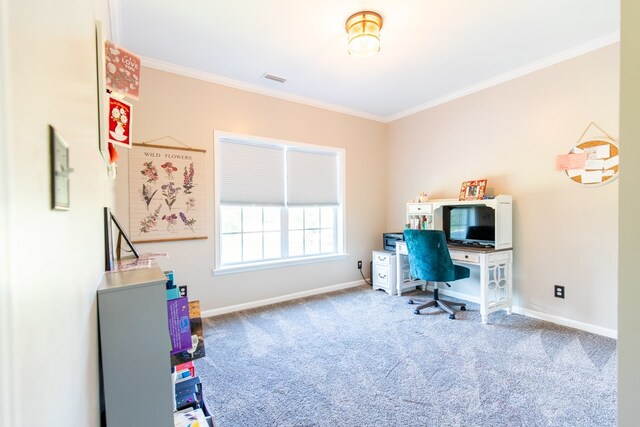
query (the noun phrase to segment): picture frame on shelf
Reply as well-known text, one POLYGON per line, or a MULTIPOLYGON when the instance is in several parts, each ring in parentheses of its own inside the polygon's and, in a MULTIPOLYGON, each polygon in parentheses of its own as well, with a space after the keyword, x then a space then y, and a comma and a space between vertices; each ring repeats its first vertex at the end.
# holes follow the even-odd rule
POLYGON ((103 210, 104 232, 104 244, 105 266, 105 271, 113 271, 116 266, 116 262, 120 260, 121 258, 122 251, 128 252, 133 258, 138 259, 140 258, 140 254, 136 249, 128 235, 111 211, 109 207, 104 207, 103 210), (122 242, 123 238, 129 249, 122 248, 122 242), (116 244, 114 249, 114 231, 117 231, 116 244), (115 225, 116 230, 112 227, 115 225))
POLYGON ((466 181, 462 183, 459 195, 459 201, 476 200, 482 200, 485 196, 487 181, 486 179, 481 179, 479 180, 466 181))

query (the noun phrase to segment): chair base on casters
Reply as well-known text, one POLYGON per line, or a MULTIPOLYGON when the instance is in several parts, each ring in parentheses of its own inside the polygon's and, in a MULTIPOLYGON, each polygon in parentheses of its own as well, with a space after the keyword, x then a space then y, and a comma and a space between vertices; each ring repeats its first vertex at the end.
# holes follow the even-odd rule
POLYGON ((449 314, 449 319, 455 320, 455 315, 453 310, 450 306, 458 306, 460 311, 466 311, 466 303, 458 303, 439 299, 437 285, 434 289, 434 298, 426 302, 410 299, 407 304, 423 303, 414 310, 414 314, 420 314, 420 310, 424 309, 429 307, 436 306, 449 314))

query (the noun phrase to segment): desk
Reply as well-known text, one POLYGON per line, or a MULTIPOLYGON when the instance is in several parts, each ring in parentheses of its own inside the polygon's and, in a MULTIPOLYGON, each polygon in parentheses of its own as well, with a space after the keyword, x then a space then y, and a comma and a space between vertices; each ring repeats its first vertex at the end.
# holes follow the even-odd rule
MULTIPOLYGON (((488 314, 500 310, 506 310, 507 314, 511 314, 512 296, 512 264, 513 254, 511 249, 499 250, 484 248, 471 248, 449 245, 449 252, 455 264, 480 266, 480 311, 483 324, 488 322, 488 314)), ((402 290, 406 287, 406 283, 415 281, 410 275, 408 256, 405 242, 396 242, 396 255, 397 270, 396 278, 397 294, 401 296, 402 290)))

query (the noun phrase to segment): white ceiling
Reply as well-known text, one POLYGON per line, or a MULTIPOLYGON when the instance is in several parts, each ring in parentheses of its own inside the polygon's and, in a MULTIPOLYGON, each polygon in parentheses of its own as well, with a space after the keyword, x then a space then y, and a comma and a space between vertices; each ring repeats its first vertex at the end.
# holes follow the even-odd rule
POLYGON ((620 0, 259 0, 111 0, 113 26, 111 35, 117 43, 142 56, 144 64, 251 90, 300 101, 382 121, 388 121, 611 43, 619 39, 620 0), (382 49, 378 55, 361 58, 348 56, 344 20, 358 10, 375 10, 383 16, 382 49), (288 78, 283 84, 263 79, 264 72, 288 78))

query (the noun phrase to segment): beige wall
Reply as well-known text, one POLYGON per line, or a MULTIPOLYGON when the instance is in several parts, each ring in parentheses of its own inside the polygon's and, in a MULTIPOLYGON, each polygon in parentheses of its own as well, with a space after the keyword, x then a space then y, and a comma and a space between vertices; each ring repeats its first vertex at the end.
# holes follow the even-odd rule
MULTIPOLYGON (((593 121, 617 139, 618 127, 619 44, 615 44, 465 97, 393 122, 389 128, 389 192, 387 229, 401 229, 405 221, 405 202, 424 190, 433 198, 456 198, 462 181, 486 177, 494 194, 512 194, 514 199, 514 304, 525 309, 588 324, 610 331, 617 330, 617 213, 618 181, 591 189, 577 185, 555 169, 555 156, 571 149, 587 125, 593 121), (566 300, 553 298, 553 284, 566 285, 566 300)), ((462 292, 479 292, 467 282, 456 287, 462 292)))
POLYGON ((637 404, 640 394, 640 312, 638 305, 640 298, 640 272, 638 268, 640 232, 638 221, 640 171, 640 144, 640 123, 638 119, 640 115, 640 45, 640 2, 629 0, 622 0, 621 67, 621 138, 623 142, 624 154, 621 158, 619 227, 619 296, 618 385, 618 426, 623 427, 636 427, 640 418, 640 409, 637 404))
MULTIPOLYGON (((162 268, 175 270, 178 284, 188 284, 191 299, 200 299, 203 311, 243 304, 360 280, 355 261, 362 260, 368 265, 371 250, 380 246, 386 218, 386 125, 379 123, 222 86, 149 68, 143 67, 141 79, 141 100, 134 103, 135 141, 144 141, 168 135, 190 146, 207 150, 206 155, 208 198, 207 240, 136 245, 142 251, 167 251, 171 257, 159 260, 162 268), (348 256, 345 260, 332 261, 234 274, 211 276, 214 265, 213 171, 213 134, 214 130, 313 144, 340 147, 346 149, 346 239, 348 256)), ((117 185, 117 215, 125 225, 128 221, 127 155, 121 151, 123 159, 119 166, 117 185)), ((172 140, 161 142, 176 145, 172 140)))
POLYGON ((9 388, 9 402, 4 408, 0 424, 10 426, 98 426, 98 361, 96 291, 104 268, 102 207, 112 202, 113 184, 107 179, 97 140, 97 99, 95 45, 95 19, 105 15, 106 1, 67 0, 55 2, 12 0, 3 9, 2 31, 8 49, 2 51, 2 95, 4 103, 2 141, 5 145, 0 163, 4 173, 2 227, 7 229, 1 243, 9 249, 2 273, 3 299, 3 321, 10 321, 10 332, 2 339, 3 356, 8 356, 11 378, 3 376, 0 381, 9 388), (71 208, 68 212, 50 210, 49 142, 48 124, 52 124, 69 145, 71 165, 74 169, 71 179, 71 208))

